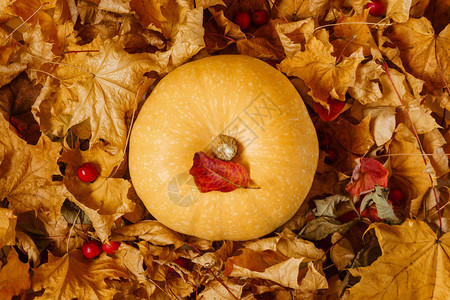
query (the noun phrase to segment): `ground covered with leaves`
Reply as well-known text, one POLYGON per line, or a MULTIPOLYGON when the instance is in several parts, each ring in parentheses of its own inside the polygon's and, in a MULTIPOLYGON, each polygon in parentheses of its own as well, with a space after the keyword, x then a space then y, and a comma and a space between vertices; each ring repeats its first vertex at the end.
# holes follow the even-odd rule
POLYGON ((0 228, 0 299, 47 299, 339 299, 448 299, 450 295, 450 266, 449 111, 450 51, 449 1, 444 0, 385 0, 386 10, 382 16, 372 16, 367 9, 368 0, 246 0, 7 0, 0 3, 0 228), (292 220, 270 235, 247 242, 207 241, 173 232, 152 218, 134 192, 127 170, 127 139, 135 114, 156 83, 173 69, 193 59, 229 53, 238 53, 260 58, 286 74, 299 91, 307 105, 318 134, 321 148, 319 164, 310 194, 292 220), (81 247, 88 240, 121 242, 114 255, 104 252, 90 261, 82 255, 81 247), (261 9, 268 13, 268 21, 242 29, 234 21, 239 12, 251 13, 261 9), (93 162, 100 172, 94 183, 83 183, 77 176, 77 167, 86 162, 93 162))

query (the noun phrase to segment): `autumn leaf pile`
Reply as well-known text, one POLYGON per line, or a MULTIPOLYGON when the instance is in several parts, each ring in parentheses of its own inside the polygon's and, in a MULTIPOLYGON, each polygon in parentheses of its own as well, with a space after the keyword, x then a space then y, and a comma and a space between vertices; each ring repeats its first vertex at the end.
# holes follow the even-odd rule
POLYGON ((449 2, 444 0, 386 0, 386 17, 374 17, 367 11, 368 0, 333 1, 323 0, 194 0, 5 0, 0 3, 0 246, 0 298, 47 299, 336 299, 450 299, 450 262, 449 115, 450 49, 449 2), (299 91, 307 105, 321 144, 319 166, 308 198, 292 220, 271 235, 248 242, 211 242, 173 232, 152 218, 134 192, 127 170, 127 138, 140 106, 157 82, 173 69, 193 59, 229 53, 238 53, 260 58, 286 74, 299 91), (93 260, 85 259, 80 249, 86 239, 122 242, 116 254, 103 253, 93 260), (242 30, 233 22, 236 12, 265 9, 271 17, 267 24, 242 30), (94 183, 83 183, 77 177, 76 170, 84 162, 92 162, 100 172, 94 183), (392 188, 400 191, 401 199, 389 199, 392 188))

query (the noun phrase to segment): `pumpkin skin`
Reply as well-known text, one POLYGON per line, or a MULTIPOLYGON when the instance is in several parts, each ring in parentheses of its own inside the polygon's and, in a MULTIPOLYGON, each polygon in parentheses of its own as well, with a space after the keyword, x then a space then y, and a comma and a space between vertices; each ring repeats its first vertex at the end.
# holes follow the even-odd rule
POLYGON ((129 166, 132 181, 137 193, 151 214, 159 221, 175 231, 211 240, 249 240, 268 234, 289 220, 302 204, 311 186, 317 165, 319 149, 315 129, 300 96, 287 77, 271 66, 255 58, 239 55, 220 55, 205 58, 185 64, 172 71, 159 82, 144 104, 136 120, 130 137, 129 166), (216 191, 205 193, 199 192, 189 171, 193 163, 194 154, 199 151, 208 152, 211 141, 221 133, 233 136, 239 143, 239 152, 233 161, 243 164, 250 173, 251 185, 261 189, 239 189, 226 193, 216 191))

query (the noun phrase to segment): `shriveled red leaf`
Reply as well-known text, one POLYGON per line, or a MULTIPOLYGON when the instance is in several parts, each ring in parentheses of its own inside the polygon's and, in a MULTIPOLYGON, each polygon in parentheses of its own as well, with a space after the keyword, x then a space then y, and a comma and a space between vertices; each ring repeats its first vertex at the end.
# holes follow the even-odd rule
POLYGON ((328 106, 328 109, 320 104, 321 103, 315 102, 313 104, 313 108, 316 113, 320 116, 322 120, 327 121, 331 121, 337 118, 339 115, 343 110, 345 106, 345 102, 331 98, 328 98, 326 102, 327 102, 328 106))
POLYGON ((376 160, 372 158, 362 158, 358 164, 353 171, 351 181, 347 184, 346 189, 348 192, 355 196, 359 196, 361 193, 373 190, 377 184, 382 187, 387 187, 388 179, 388 171, 381 163, 376 160))
POLYGON ((194 180, 200 192, 204 193, 212 191, 229 192, 241 187, 248 187, 250 180, 250 176, 246 169, 240 164, 228 161, 224 161, 207 156, 204 152, 198 152, 194 154, 193 165, 189 172, 194 178, 194 180))

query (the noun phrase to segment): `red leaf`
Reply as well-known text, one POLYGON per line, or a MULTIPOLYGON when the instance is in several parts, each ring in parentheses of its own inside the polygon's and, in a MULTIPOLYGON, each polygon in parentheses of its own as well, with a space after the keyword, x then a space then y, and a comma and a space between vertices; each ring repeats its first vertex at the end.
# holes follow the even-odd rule
POLYGON ((358 196, 362 193, 370 191, 374 189, 376 184, 382 187, 387 187, 388 179, 388 172, 386 168, 384 168, 382 164, 376 160, 372 158, 362 158, 358 164, 353 171, 351 181, 347 184, 346 189, 348 192, 355 196, 358 196))
POLYGON ((194 178, 194 180, 200 192, 205 193, 211 191, 230 192, 241 187, 246 188, 250 181, 249 173, 247 171, 241 164, 229 161, 223 161, 219 159, 209 157, 203 152, 198 152, 194 154, 193 165, 189 172, 194 178))
POLYGON ((331 98, 327 98, 327 104, 329 105, 329 109, 326 108, 317 102, 313 102, 313 110, 320 116, 322 120, 327 121, 331 121, 337 118, 337 117, 343 110, 345 106, 345 102, 331 98))

